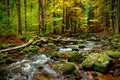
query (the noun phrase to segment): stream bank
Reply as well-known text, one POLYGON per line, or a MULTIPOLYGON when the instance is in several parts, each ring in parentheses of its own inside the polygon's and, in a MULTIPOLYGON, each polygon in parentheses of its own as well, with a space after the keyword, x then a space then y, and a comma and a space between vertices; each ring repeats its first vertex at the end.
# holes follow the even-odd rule
MULTIPOLYGON (((44 39, 41 45, 39 43, 39 46, 41 46, 37 52, 37 54, 34 54, 32 55, 16 61, 8 66, 4 67, 1 67, 1 72, 0 72, 3 79, 4 80, 104 80, 118 80, 120 79, 119 74, 120 76, 120 70, 119 72, 120 66, 120 62, 119 64, 120 59, 114 59, 116 65, 112 65, 112 68, 111 66, 106 74, 103 74, 99 72, 97 72, 92 69, 84 69, 81 64, 85 59, 84 55, 85 56, 91 53, 100 53, 104 51, 105 50, 111 50, 115 51, 115 50, 108 39, 98 36, 92 36, 89 38, 68 38, 68 37, 63 39, 67 41, 61 41, 59 40, 55 41, 49 40, 49 41, 44 39), (71 66, 71 68, 70 69, 67 65, 71 66), (61 67, 65 69, 64 70, 62 69, 61 71, 61 67), (72 54, 72 59, 71 57, 72 54), (63 67, 66 66, 65 68, 63 67), (66 68, 67 67, 69 68, 66 68)), ((39 42, 38 40, 38 42, 37 45, 39 42)))

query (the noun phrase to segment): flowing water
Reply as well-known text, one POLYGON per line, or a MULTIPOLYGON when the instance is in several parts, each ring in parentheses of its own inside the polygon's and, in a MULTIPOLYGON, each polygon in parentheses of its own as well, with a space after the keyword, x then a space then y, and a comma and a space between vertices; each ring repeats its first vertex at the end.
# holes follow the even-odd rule
MULTIPOLYGON (((34 56, 32 56, 29 58, 24 59, 11 64, 11 65, 5 68, 2 69, 10 70, 9 71, 9 72, 7 76, 6 75, 7 80, 33 80, 33 74, 37 71, 39 67, 43 65, 48 61, 50 61, 50 58, 45 55, 38 55, 40 56, 36 55, 34 56)), ((46 65, 44 70, 49 72, 47 69, 48 65, 47 67, 46 65)), ((55 74, 55 72, 51 72, 53 71, 50 72, 55 74)))

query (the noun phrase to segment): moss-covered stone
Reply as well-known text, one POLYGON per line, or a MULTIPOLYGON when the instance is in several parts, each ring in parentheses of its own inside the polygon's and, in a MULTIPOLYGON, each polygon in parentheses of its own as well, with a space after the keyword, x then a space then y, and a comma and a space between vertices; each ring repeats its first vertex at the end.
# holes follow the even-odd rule
POLYGON ((92 68, 92 67, 94 64, 99 55, 98 53, 91 53, 91 55, 90 53, 82 63, 82 66, 85 68, 92 68))
POLYGON ((114 37, 113 39, 112 37, 111 43, 115 48, 119 49, 120 47, 120 38, 116 37, 114 37))
POLYGON ((74 53, 69 54, 68 59, 69 62, 82 62, 83 58, 82 60, 82 54, 81 54, 77 52, 72 52, 74 53))
POLYGON ((85 46, 85 44, 81 43, 79 43, 78 46, 80 48, 84 48, 85 46))
POLYGON ((79 38, 78 43, 84 43, 84 40, 80 39, 79 38))
POLYGON ((112 63, 112 59, 105 53, 101 53, 98 58, 95 62, 94 67, 93 65, 94 70, 104 73, 106 73, 109 65, 110 63, 111 61, 112 63))
POLYGON ((63 74, 72 74, 76 69, 76 67, 74 63, 68 62, 66 63, 60 64, 59 68, 59 72, 63 74))
POLYGON ((105 52, 109 57, 114 58, 120 58, 120 52, 114 51, 108 50, 110 51, 105 51, 105 52))
POLYGON ((61 54, 57 52, 53 52, 52 54, 51 52, 51 58, 53 59, 62 57, 61 56, 61 54))

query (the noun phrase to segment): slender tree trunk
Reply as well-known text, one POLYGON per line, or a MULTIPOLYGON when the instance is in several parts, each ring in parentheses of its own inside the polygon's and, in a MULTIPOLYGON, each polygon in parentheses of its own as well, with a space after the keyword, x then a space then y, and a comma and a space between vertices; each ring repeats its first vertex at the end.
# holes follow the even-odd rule
POLYGON ((63 0, 63 18, 62 25, 63 23, 62 29, 62 33, 64 33, 65 32, 66 24, 65 25, 66 21, 66 5, 65 7, 64 2, 67 0, 63 0))
POLYGON ((66 9, 66 30, 70 29, 69 28, 69 13, 67 7, 66 9))
POLYGON ((115 33, 118 34, 119 30, 119 20, 120 14, 119 16, 120 12, 119 14, 120 7, 119 9, 120 5, 119 7, 120 1, 118 0, 116 0, 116 6, 115 10, 116 8, 115 19, 115 33))
POLYGON ((21 36, 22 34, 22 30, 21 17, 21 5, 20 0, 18 0, 18 32, 21 36))
POLYGON ((26 0, 24 0, 24 7, 25 13, 24 11, 25 17, 25 33, 27 33, 27 8, 26 3, 27 5, 26 0))
POLYGON ((38 11, 38 17, 39 25, 38 34, 40 34, 42 25, 41 24, 41 0, 38 0, 38 7, 39 11, 38 9, 39 13, 38 11))
POLYGON ((115 29, 114 22, 115 21, 114 12, 113 13, 114 9, 114 1, 112 0, 111 3, 111 8, 112 12, 111 16, 112 24, 112 33, 115 33, 115 29))
POLYGON ((9 30, 9 19, 10 15, 9 6, 9 0, 6 0, 6 20, 7 18, 6 22, 6 26, 9 30))
POLYGON ((46 10, 46 0, 43 1, 44 3, 42 7, 42 13, 43 11, 42 17, 42 21, 43 27, 42 25, 43 30, 44 31, 42 31, 45 36, 46 30, 45 32, 46 27, 45 22, 46 10))
MULTIPOLYGON (((56 34, 57 33, 56 28, 56 21, 53 21, 53 34, 56 34)), ((56 17, 56 13, 54 11, 53 13, 53 18, 55 18, 56 17)), ((54 0, 53 3, 53 8, 55 6, 56 0, 54 0)))
POLYGON ((38 15, 39 17, 39 31, 37 32, 44 34, 45 34, 45 29, 44 31, 45 27, 45 14, 44 10, 43 1, 42 0, 38 0, 39 13, 38 15))

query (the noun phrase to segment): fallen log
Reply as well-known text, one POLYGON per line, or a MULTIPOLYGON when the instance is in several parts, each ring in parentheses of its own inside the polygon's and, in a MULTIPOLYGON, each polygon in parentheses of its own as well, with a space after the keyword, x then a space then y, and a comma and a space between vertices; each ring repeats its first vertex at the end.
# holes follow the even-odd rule
POLYGON ((30 45, 30 43, 31 45, 34 40, 33 38, 31 39, 25 44, 18 46, 5 49, 0 50, 0 54, 1 53, 7 52, 19 49, 24 48, 30 45))

